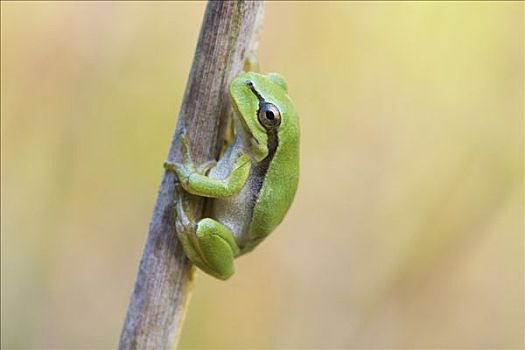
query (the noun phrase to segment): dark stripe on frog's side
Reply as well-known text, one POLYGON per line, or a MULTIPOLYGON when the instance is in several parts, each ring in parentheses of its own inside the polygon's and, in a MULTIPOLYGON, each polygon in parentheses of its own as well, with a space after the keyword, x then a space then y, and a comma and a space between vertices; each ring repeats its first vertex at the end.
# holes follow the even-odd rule
MULTIPOLYGON (((253 194, 255 195, 255 199, 258 198, 259 193, 262 188, 266 174, 272 161, 278 147, 278 134, 276 129, 267 130, 268 141, 267 145, 268 149, 268 153, 267 157, 260 162, 253 166, 252 171, 253 178, 255 178, 257 182, 252 185, 253 194)), ((256 201, 253 201, 254 206, 256 201)))
MULTIPOLYGON (((268 155, 260 162, 255 165, 252 169, 252 177, 256 179, 256 183, 252 184, 252 191, 255 196, 252 200, 257 198, 264 182, 265 177, 272 160, 275 154, 279 144, 278 135, 278 127, 272 127, 270 128, 265 128, 267 136, 267 141, 268 155)), ((266 102, 265 100, 256 89, 252 82, 250 80, 247 84, 251 91, 256 96, 259 101, 259 108, 256 113, 256 118, 258 118, 259 113, 262 107, 266 102)), ((250 202, 255 204, 255 201, 250 202)))
MULTIPOLYGON (((247 185, 251 187, 250 196, 248 202, 250 205, 249 212, 253 213, 261 190, 265 180, 268 170, 275 155, 279 144, 278 135, 278 129, 271 129, 267 131, 268 140, 267 144, 268 150, 268 155, 260 162, 252 166, 250 180, 247 185)), ((264 239, 264 236, 256 241, 249 241, 239 242, 241 253, 245 253, 255 247, 258 243, 264 239), (251 247, 247 250, 243 250, 247 245, 251 247)), ((251 215, 252 219, 253 215, 251 215)), ((251 226, 250 222, 249 226, 251 226)))
MULTIPOLYGON (((278 132, 278 128, 271 128, 266 129, 268 154, 262 161, 252 166, 250 178, 250 181, 247 185, 251 188, 249 201, 250 205, 249 212, 253 213, 261 190, 265 180, 268 170, 277 150, 279 145, 278 132)), ((262 105, 266 102, 262 96, 258 93, 253 85, 250 81, 248 85, 250 89, 259 100, 259 109, 256 115, 257 116, 262 105)), ((259 242, 247 241, 249 242, 239 242, 242 250, 247 244, 253 247, 259 242)), ((260 240, 265 239, 262 236, 260 240)), ((252 219, 253 215, 251 215, 252 219)))

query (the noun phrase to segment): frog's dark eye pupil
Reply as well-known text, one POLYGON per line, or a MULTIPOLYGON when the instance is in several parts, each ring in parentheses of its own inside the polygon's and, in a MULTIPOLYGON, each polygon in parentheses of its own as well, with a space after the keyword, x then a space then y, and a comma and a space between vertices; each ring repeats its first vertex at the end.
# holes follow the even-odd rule
POLYGON ((272 103, 265 102, 262 103, 258 112, 258 117, 259 121, 266 129, 275 128, 279 127, 281 120, 281 115, 279 109, 272 103))

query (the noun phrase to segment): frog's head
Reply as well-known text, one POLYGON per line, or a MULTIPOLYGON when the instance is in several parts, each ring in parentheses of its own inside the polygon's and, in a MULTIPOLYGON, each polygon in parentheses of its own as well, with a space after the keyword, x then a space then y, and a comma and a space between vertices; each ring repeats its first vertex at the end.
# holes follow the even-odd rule
POLYGON ((298 134, 298 122, 294 107, 287 93, 287 87, 283 78, 277 74, 262 75, 257 73, 249 72, 238 75, 232 82, 230 86, 230 92, 237 117, 237 129, 255 160, 258 162, 266 158, 269 154, 274 153, 279 145, 296 139, 298 134))

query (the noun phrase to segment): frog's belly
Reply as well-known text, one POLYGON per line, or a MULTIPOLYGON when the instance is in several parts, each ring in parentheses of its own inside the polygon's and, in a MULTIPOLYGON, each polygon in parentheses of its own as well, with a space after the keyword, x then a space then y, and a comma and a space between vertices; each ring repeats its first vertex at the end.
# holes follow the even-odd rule
POLYGON ((247 183, 239 193, 231 197, 220 199, 215 199, 212 214, 213 218, 220 222, 231 230, 235 238, 237 243, 241 249, 249 241, 250 237, 249 230, 251 222, 252 214, 254 207, 256 194, 253 189, 254 188, 253 179, 248 179, 247 183))

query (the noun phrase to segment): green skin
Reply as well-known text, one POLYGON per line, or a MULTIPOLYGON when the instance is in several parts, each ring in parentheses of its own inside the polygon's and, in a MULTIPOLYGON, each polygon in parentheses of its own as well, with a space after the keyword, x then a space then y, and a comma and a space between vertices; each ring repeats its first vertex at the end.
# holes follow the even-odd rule
POLYGON ((230 84, 230 95, 235 111, 235 137, 218 162, 209 162, 196 167, 192 161, 190 148, 185 134, 181 135, 182 162, 165 162, 165 169, 175 172, 183 191, 179 186, 176 193, 177 207, 176 225, 179 238, 189 259, 203 271, 220 279, 227 279, 234 274, 234 258, 250 251, 277 227, 283 219, 291 204, 297 190, 299 170, 299 126, 296 111, 287 93, 287 87, 282 77, 276 74, 263 75, 252 72, 239 74, 230 84), (213 198, 211 217, 197 221, 191 215, 192 195, 213 198))

